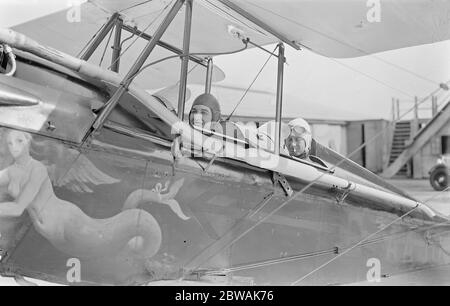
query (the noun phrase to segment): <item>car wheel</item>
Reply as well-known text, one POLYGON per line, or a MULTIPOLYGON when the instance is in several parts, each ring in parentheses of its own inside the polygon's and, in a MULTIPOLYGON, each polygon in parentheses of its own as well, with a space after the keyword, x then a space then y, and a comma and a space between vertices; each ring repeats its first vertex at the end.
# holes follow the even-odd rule
POLYGON ((446 168, 440 167, 441 168, 437 168, 431 172, 430 177, 430 182, 433 188, 438 191, 442 191, 446 189, 448 186, 448 171, 446 168))

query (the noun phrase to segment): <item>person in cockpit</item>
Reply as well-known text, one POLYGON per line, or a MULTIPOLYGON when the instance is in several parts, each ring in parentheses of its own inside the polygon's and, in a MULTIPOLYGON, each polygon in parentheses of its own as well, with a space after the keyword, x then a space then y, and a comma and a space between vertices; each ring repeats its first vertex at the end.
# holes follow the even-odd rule
POLYGON ((289 134, 285 140, 284 144, 290 156, 302 159, 308 159, 311 148, 312 138, 311 128, 309 124, 305 120, 301 118, 297 118, 289 122, 288 125, 290 130, 289 134))
POLYGON ((212 94, 204 93, 197 97, 194 101, 191 110, 189 114, 189 122, 193 127, 203 128, 214 131, 221 118, 221 113, 220 106, 217 100, 212 94))
POLYGON ((189 114, 189 122, 192 126, 206 130, 214 132, 234 138, 243 140, 244 136, 238 127, 232 122, 227 120, 222 122, 221 117, 221 111, 220 106, 218 101, 212 94, 204 93, 197 97, 194 101, 191 110, 189 114))

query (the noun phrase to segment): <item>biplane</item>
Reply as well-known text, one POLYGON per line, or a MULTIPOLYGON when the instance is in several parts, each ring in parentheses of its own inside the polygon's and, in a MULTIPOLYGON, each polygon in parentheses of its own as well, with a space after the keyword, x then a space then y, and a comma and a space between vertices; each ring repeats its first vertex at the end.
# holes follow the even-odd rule
POLYGON ((285 44, 298 50, 307 49, 328 57, 353 57, 449 39, 450 2, 442 0, 382 1, 382 22, 367 22, 367 1, 181 0, 91 0, 81 6, 81 22, 68 23, 65 12, 59 12, 0 32, 2 51, 0 81, 1 170, 0 233, 0 275, 7 277, 29 277, 68 285, 87 284, 125 285, 178 283, 240 285, 314 285, 347 284, 366 280, 374 258, 380 262, 381 277, 414 272, 418 283, 433 283, 433 275, 419 272, 434 269, 447 272, 450 261, 450 220, 372 173, 313 140, 312 152, 317 162, 296 159, 280 152, 285 44), (276 106, 274 110, 275 134, 272 148, 262 148, 250 141, 195 128, 186 121, 185 103, 189 96, 188 83, 205 84, 205 92, 210 92, 212 84, 225 79, 225 74, 213 64, 216 56, 258 48, 264 53, 268 44, 279 45, 272 55, 278 60, 276 106))

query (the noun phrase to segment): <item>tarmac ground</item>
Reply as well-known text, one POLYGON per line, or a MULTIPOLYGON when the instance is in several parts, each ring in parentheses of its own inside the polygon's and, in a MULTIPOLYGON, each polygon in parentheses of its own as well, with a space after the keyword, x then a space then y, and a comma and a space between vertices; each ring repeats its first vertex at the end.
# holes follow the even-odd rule
POLYGON ((446 216, 450 216, 450 189, 446 191, 436 191, 432 188, 428 179, 392 179, 387 181, 405 191, 414 198, 429 206, 435 210, 446 216))

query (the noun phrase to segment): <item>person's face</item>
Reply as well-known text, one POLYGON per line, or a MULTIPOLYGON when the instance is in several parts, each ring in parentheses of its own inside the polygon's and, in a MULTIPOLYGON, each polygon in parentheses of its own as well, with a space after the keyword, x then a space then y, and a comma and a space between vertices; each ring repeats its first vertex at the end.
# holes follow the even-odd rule
POLYGON ((305 153, 306 145, 306 143, 305 139, 300 136, 296 135, 290 134, 288 138, 285 140, 285 144, 291 156, 300 157, 301 155, 305 153))
POLYGON ((8 148, 13 158, 17 158, 21 156, 24 153, 28 151, 29 144, 29 140, 27 138, 24 133, 16 131, 11 131, 10 133, 9 131, 7 138, 7 142, 8 148))
POLYGON ((205 105, 196 105, 192 107, 189 120, 190 120, 190 124, 197 127, 203 128, 205 124, 211 122, 212 120, 212 113, 209 107, 203 106, 205 105))

